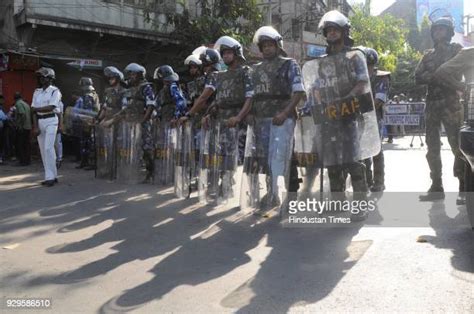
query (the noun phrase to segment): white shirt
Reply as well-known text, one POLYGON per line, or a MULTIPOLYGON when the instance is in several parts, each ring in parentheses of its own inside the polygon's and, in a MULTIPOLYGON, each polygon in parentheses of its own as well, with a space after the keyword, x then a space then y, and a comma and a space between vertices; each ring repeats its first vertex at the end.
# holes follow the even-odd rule
POLYGON ((40 108, 45 107, 50 105, 56 107, 50 112, 37 112, 37 116, 45 115, 58 112, 60 109, 61 94, 59 89, 56 87, 51 85, 45 89, 41 88, 36 89, 33 95, 32 104, 32 108, 40 108))
POLYGON ((64 112, 64 105, 61 99, 59 102, 59 108, 54 109, 55 114, 56 113, 59 113, 60 114, 64 112))

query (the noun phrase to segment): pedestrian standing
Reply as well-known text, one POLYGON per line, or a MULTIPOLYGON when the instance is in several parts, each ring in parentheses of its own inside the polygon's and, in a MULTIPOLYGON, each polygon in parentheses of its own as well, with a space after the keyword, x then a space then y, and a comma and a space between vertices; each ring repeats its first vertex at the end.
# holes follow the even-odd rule
POLYGON ((19 162, 18 163, 19 166, 28 166, 31 161, 31 132, 32 126, 30 106, 23 100, 21 95, 18 91, 14 96, 15 102, 15 124, 17 129, 16 132, 16 143, 18 155, 19 162))

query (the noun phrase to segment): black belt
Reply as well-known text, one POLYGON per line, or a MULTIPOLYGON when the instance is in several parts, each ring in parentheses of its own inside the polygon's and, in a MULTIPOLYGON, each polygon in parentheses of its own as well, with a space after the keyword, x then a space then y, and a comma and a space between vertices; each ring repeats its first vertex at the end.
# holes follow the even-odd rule
POLYGON ((52 113, 51 114, 39 115, 37 115, 38 120, 39 119, 42 119, 51 118, 56 116, 56 114, 52 113))

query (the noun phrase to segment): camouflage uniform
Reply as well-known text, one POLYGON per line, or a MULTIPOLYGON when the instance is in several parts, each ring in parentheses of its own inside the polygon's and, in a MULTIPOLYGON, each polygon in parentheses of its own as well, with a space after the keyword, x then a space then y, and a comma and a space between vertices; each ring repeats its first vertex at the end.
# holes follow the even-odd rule
MULTIPOLYGON (((83 126, 81 132, 80 141, 80 145, 81 165, 86 165, 93 164, 93 160, 90 160, 90 154, 94 152, 94 143, 91 131, 91 128, 87 128, 83 126)), ((86 91, 82 97, 82 103, 79 109, 87 110, 89 111, 98 112, 100 107, 98 95, 95 91, 86 91)))
MULTIPOLYGON (((441 123, 443 123, 451 149, 455 156, 455 160, 453 169, 455 177, 461 178, 463 171, 463 164, 459 148, 458 133, 463 120, 463 112, 462 107, 459 101, 459 97, 454 89, 448 89, 443 85, 443 81, 434 76, 435 71, 443 64, 455 56, 463 48, 458 44, 453 43, 449 44, 442 44, 434 48, 427 51, 420 62, 415 73, 416 84, 428 84, 427 104, 425 110, 426 132, 426 140, 428 151, 426 156, 430 169, 430 176, 435 187, 442 188, 442 165, 440 151, 441 147, 440 134, 441 123)), ((460 81, 460 73, 456 76, 460 81)))
MULTIPOLYGON (((259 172, 266 173, 268 177, 287 172, 283 169, 279 169, 284 165, 278 164, 278 155, 288 151, 293 151, 293 135, 296 115, 295 113, 288 117, 282 125, 273 129, 280 131, 279 135, 273 134, 273 139, 269 134, 265 134, 269 128, 257 127, 260 119, 272 118, 278 113, 285 109, 290 101, 293 93, 304 92, 304 88, 301 73, 301 69, 295 60, 278 56, 276 58, 259 63, 254 66, 253 78, 255 89, 255 94, 252 106, 252 113, 256 119, 257 130, 256 134, 257 138, 256 142, 264 148, 258 155, 260 160, 254 161, 261 166, 259 172), (275 138, 278 137, 289 139, 283 143, 276 143, 275 138), (283 146, 291 142, 291 147, 287 149, 283 146), (260 129, 265 131, 257 131, 260 129)), ((299 182, 296 161, 292 157, 289 166, 289 177, 288 188, 290 192, 296 192, 299 187, 299 182)), ((275 192, 276 187, 271 187, 267 190, 275 192)), ((276 182, 271 183, 267 182, 269 184, 276 184, 276 182)))
MULTIPOLYGON (((365 193, 369 191, 366 178, 366 168, 363 161, 354 161, 353 158, 356 154, 359 142, 356 138, 358 133, 358 127, 355 121, 348 120, 344 123, 326 124, 324 137, 336 134, 341 148, 339 149, 348 150, 345 154, 338 156, 339 152, 337 149, 334 158, 338 158, 342 157, 343 159, 331 166, 327 166, 331 192, 345 192, 346 186, 346 175, 350 174, 354 193, 355 192, 365 193)), ((336 97, 330 95, 348 95, 357 83, 361 81, 369 82, 369 79, 364 58, 359 58, 347 59, 346 52, 353 50, 349 47, 345 47, 336 57, 337 63, 336 67, 339 72, 337 80, 337 86, 330 86, 324 87, 323 81, 331 80, 331 76, 324 78, 321 82, 322 86, 317 87, 321 90, 321 95, 326 95, 330 98, 321 100, 324 102, 336 97)), ((321 73, 326 72, 322 67, 321 73)), ((321 62, 321 66, 324 67, 324 62, 321 62)), ((329 56, 334 55, 330 52, 329 56)), ((325 161, 327 157, 325 152, 325 161)))
MULTIPOLYGON (((140 122, 143 118, 144 112, 149 106, 156 107, 156 103, 153 89, 151 83, 144 80, 139 83, 139 84, 128 89, 127 94, 126 118, 125 119, 131 122, 140 122)), ((147 173, 147 177, 151 177, 153 173, 153 141, 152 122, 149 120, 141 124, 142 131, 141 132, 141 144, 143 152, 143 159, 145 162, 145 166, 147 173)))
MULTIPOLYGON (((96 139, 95 143, 96 149, 96 161, 97 165, 96 178, 115 179, 116 173, 116 164, 117 152, 116 148, 117 130, 117 126, 114 125, 110 128, 106 128, 96 124, 96 139)), ((119 86, 106 88, 104 92, 104 102, 102 110, 104 110, 104 120, 107 120, 111 118, 119 112, 125 104, 124 97, 125 90, 122 86, 118 85, 119 86)))
MULTIPOLYGON (((246 66, 240 66, 233 70, 229 70, 219 73, 217 77, 215 99, 216 110, 215 115, 216 120, 221 122, 238 115, 243 106, 247 98, 253 97, 253 85, 251 77, 251 69, 246 66)), ((234 152, 235 145, 239 146, 239 142, 235 143, 234 141, 235 129, 233 130, 226 128, 222 134, 220 140, 223 144, 222 148, 224 149, 223 153, 228 152, 234 152), (224 148, 224 143, 228 145, 224 148)), ((237 125, 237 138, 242 127, 241 125, 237 125)), ((243 155, 243 152, 238 149, 239 153, 243 155)), ((240 156, 232 156, 237 158, 240 156)))
POLYGON ((246 66, 239 65, 237 68, 217 73, 215 81, 208 81, 205 87, 215 89, 214 109, 212 112, 211 126, 207 134, 209 134, 209 144, 208 151, 202 155, 201 164, 202 169, 208 168, 208 179, 207 194, 212 195, 218 192, 218 196, 228 200, 234 196, 233 191, 235 183, 234 176, 238 162, 239 151, 238 150, 238 135, 239 125, 233 128, 229 128, 225 126, 226 121, 230 118, 238 115, 247 99, 252 97, 254 92, 251 76, 251 69, 246 66), (211 163, 207 164, 206 158, 219 161, 216 165, 211 163))
MULTIPOLYGON (((380 137, 382 140, 383 134, 384 104, 387 102, 390 82, 389 76, 385 73, 377 70, 377 74, 372 77, 371 80, 372 92, 374 99, 378 99, 383 104, 376 108, 377 119, 380 133, 380 137)), ((369 187, 374 186, 384 186, 384 156, 382 146, 380 152, 380 153, 373 157, 365 160, 366 172, 366 176, 367 182, 369 187), (371 170, 373 164, 373 172, 371 170)))

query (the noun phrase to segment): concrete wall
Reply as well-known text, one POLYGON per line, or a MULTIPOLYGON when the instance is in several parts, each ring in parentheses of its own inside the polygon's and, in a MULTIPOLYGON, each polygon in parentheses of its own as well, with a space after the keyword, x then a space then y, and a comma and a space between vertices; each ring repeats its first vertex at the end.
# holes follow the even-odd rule
POLYGON ((78 26, 87 26, 87 30, 100 32, 109 30, 111 27, 124 30, 130 30, 137 33, 144 32, 158 32, 167 33, 171 31, 172 27, 168 23, 165 13, 172 11, 182 10, 175 0, 163 0, 163 3, 157 7, 157 12, 150 14, 151 23, 146 23, 142 4, 148 1, 140 0, 25 0, 24 5, 20 5, 17 10, 19 13, 23 7, 26 20, 23 18, 23 22, 34 22, 44 25, 68 27, 77 29, 78 26))

